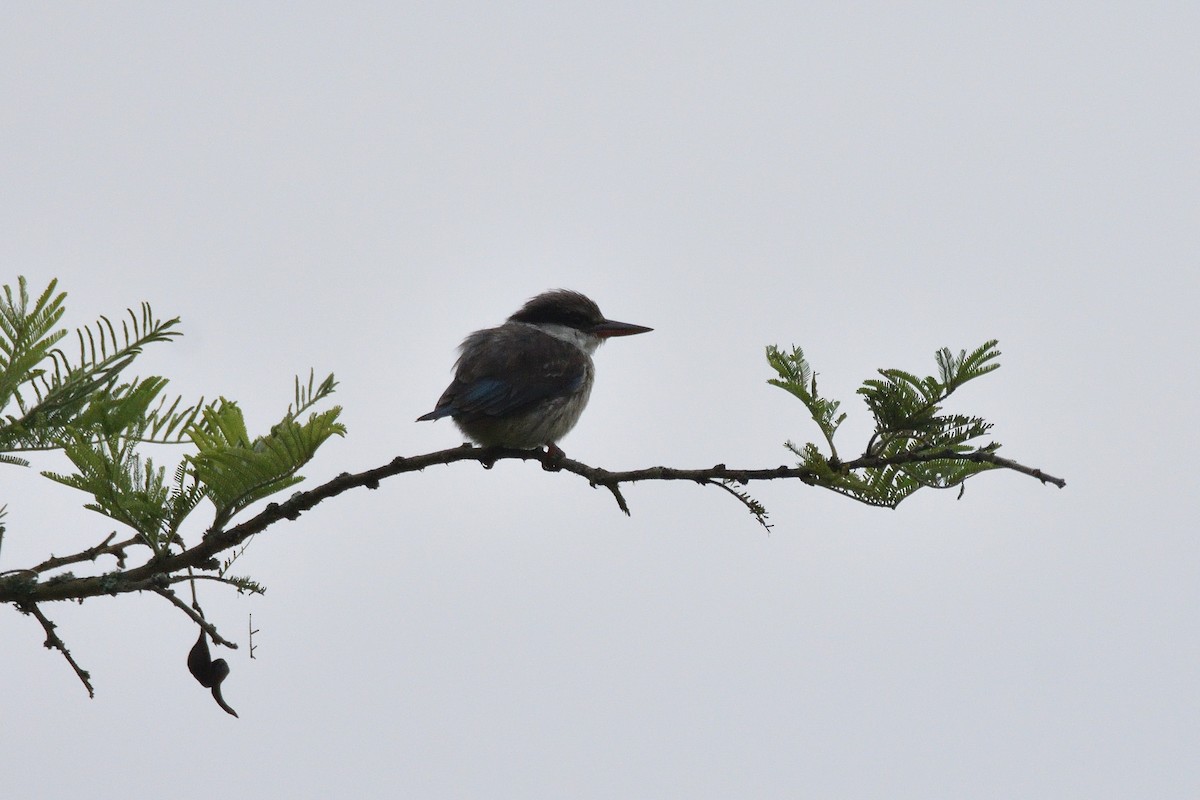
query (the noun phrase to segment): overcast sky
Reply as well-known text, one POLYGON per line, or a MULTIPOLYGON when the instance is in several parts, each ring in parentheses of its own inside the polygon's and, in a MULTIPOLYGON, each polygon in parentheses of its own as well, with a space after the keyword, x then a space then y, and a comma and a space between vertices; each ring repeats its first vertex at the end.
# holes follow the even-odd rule
MULTIPOLYGON (((1200 794, 1200 545, 1195 524, 1200 93, 1200 11, 1195 3, 287 3, 12 4, 0 23, 1 282, 61 280, 72 328, 148 300, 161 316, 183 316, 183 340, 147 352, 140 374, 166 374, 179 394, 235 397, 261 431, 285 410, 295 372, 336 372, 349 435, 320 451, 305 485, 462 441, 449 421, 414 424, 447 385, 458 341, 550 287, 582 290, 611 317, 656 328, 601 348, 592 405, 562 447, 573 457, 604 468, 790 464, 783 441, 820 438, 796 400, 769 385, 764 345, 803 345, 829 394, 845 399, 844 453, 862 449, 870 424, 853 390, 879 366, 931 371, 934 351, 1000 339, 1003 369, 964 389, 953 410, 987 416, 1007 456, 1068 479, 1061 491, 1016 474, 986 474, 956 494, 927 492, 888 512, 797 484, 752 486, 776 525, 769 536, 724 493, 687 484, 628 487, 632 518, 580 479, 516 462, 436 468, 338 498, 255 539, 239 568, 270 587, 260 599, 204 586, 207 616, 239 643, 224 694, 242 718, 225 716, 184 669, 196 627, 158 597, 129 597, 45 608, 98 688, 92 701, 30 617, 0 613, 0 781, 7 797, 1022 798, 1192 798, 1200 794), (251 612, 258 650, 251 662, 244 645, 251 612)), ((13 466, 0 467, 0 501, 10 507, 0 571, 99 542, 113 523, 82 509, 83 495, 13 466)))

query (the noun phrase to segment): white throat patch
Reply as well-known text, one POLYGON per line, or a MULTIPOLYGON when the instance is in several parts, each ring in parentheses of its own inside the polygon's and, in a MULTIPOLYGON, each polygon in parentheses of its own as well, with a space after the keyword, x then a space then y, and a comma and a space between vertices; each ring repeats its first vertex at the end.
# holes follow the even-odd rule
POLYGON ((553 323, 541 323, 534 326, 540 330, 556 338, 574 345, 589 356, 594 353, 603 340, 597 336, 569 326, 553 323))

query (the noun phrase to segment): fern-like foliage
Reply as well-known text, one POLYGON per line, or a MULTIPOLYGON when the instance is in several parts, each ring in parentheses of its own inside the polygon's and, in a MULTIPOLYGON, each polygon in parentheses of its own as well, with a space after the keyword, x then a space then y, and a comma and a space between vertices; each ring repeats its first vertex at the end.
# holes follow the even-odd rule
MULTIPOLYGON (((4 286, 0 307, 0 413, 16 402, 21 415, 4 414, 0 422, 0 450, 9 451, 19 449, 24 440, 30 437, 31 416, 50 417, 50 408, 28 409, 22 390, 36 389, 39 381, 46 381, 46 363, 53 362, 52 353, 55 345, 66 335, 66 330, 54 330, 64 312, 65 293, 56 293, 56 281, 52 281, 31 305, 26 278, 20 277, 15 295, 11 286, 4 286)), ((7 463, 23 463, 18 459, 10 459, 7 463)))
POLYGON ((89 494, 95 499, 84 507, 109 517, 137 531, 144 542, 160 554, 168 547, 174 531, 168 521, 170 490, 165 478, 165 469, 154 465, 151 459, 142 459, 135 449, 135 443, 117 435, 98 441, 88 434, 75 432, 72 440, 63 444, 64 451, 76 469, 71 475, 47 471, 42 474, 51 479, 89 494))
MULTIPOLYGON (((216 508, 216 526, 220 526, 251 503, 289 487, 301 481, 298 470, 312 458, 318 448, 332 435, 345 435, 345 427, 336 421, 341 411, 340 406, 312 415, 303 423, 297 421, 293 407, 267 435, 251 439, 241 411, 236 403, 222 399, 217 403, 205 408, 200 419, 186 431, 199 452, 187 457, 189 467, 216 508)), ((309 393, 305 402, 297 401, 296 408, 306 408, 330 392, 335 384, 330 375, 325 392, 309 393)))
POLYGON ((956 355, 944 347, 936 353, 938 375, 922 377, 900 369, 879 369, 879 378, 867 379, 859 390, 873 416, 876 426, 859 460, 842 463, 832 440, 846 414, 837 415, 838 403, 818 396, 815 375, 799 347, 787 352, 768 346, 767 361, 780 377, 767 381, 788 391, 803 402, 823 434, 830 451, 827 457, 815 443, 798 446, 788 441, 785 446, 800 458, 800 465, 813 472, 816 484, 871 505, 893 508, 921 487, 946 488, 957 486, 979 472, 995 468, 993 463, 972 459, 973 454, 994 453, 999 444, 976 442, 990 433, 992 425, 980 417, 942 413, 943 402, 963 384, 999 368, 997 342, 993 339, 969 353, 965 350, 956 355))
POLYGON ((287 419, 294 419, 304 412, 331 395, 338 386, 333 374, 328 375, 319 385, 314 383, 315 373, 311 368, 307 384, 302 384, 298 375, 295 379, 294 396, 294 403, 288 407, 285 417, 287 419))
MULTIPOLYGON (((228 712, 217 687, 228 672, 227 662, 209 660, 206 639, 231 646, 205 621, 196 586, 198 580, 213 580, 248 593, 264 593, 264 587, 251 577, 229 575, 233 563, 249 544, 249 533, 240 538, 238 551, 220 563, 207 548, 210 538, 250 505, 303 480, 298 472, 331 436, 345 434, 338 407, 314 411, 337 387, 332 374, 318 383, 311 369, 306 383, 296 376, 292 401, 280 421, 265 434, 251 436, 239 405, 227 399, 189 403, 165 393, 168 381, 160 376, 129 377, 130 367, 148 344, 169 342, 180 335, 178 318, 162 320, 144 303, 115 320, 102 315, 95 324, 76 330, 73 348, 66 330, 60 328, 66 295, 54 281, 34 296, 24 277, 0 290, 0 467, 29 466, 33 451, 62 450, 71 468, 40 473, 52 481, 85 493, 84 507, 112 520, 133 533, 112 531, 98 543, 74 553, 52 556, 26 569, 0 570, 0 593, 43 624, 49 647, 58 648, 91 694, 92 685, 31 596, 72 582, 93 583, 90 593, 152 590, 186 612, 201 628, 202 660, 190 651, 187 661, 189 669, 228 712), (79 577, 63 568, 97 561, 102 557, 116 558, 117 569, 105 574, 79 577), (215 506, 214 523, 189 533, 184 527, 205 498, 215 506), (147 445, 174 445, 178 456, 172 465, 156 451, 154 460, 147 455, 147 445), (170 587, 185 580, 191 584, 191 605, 184 604, 170 587), (132 568, 125 565, 133 552, 148 558, 132 568), (208 671, 219 664, 225 673, 208 671)), ((6 507, 0 504, 0 546, 4 540, 6 507)))
MULTIPOLYGON (((134 402, 141 392, 158 393, 166 383, 161 377, 131 382, 118 389, 121 375, 148 344, 169 341, 178 336, 178 319, 160 320, 145 302, 137 312, 131 309, 118 325, 103 315, 94 325, 76 330, 77 355, 73 358, 57 345, 68 335, 66 329, 55 329, 63 316, 66 293, 57 291, 57 281, 52 280, 36 300, 31 300, 26 279, 20 276, 16 291, 5 285, 0 303, 0 463, 29 465, 26 460, 11 453, 61 448, 72 442, 86 410, 97 414, 107 395, 110 403, 134 402)), ((182 441, 181 432, 199 411, 200 403, 184 407, 180 398, 168 405, 164 397, 142 434, 154 442, 182 441)))
MULTIPOLYGON (((223 399, 202 409, 198 420, 185 429, 197 452, 183 457, 168 481, 165 469, 137 452, 147 428, 159 422, 147 411, 166 381, 156 378, 121 386, 92 400, 60 446, 76 470, 72 473, 42 472, 46 477, 89 494, 93 499, 84 506, 130 527, 160 556, 183 543, 181 525, 203 498, 209 498, 216 508, 215 528, 225 525, 234 515, 252 503, 302 481, 297 471, 312 458, 318 447, 332 435, 344 435, 345 427, 336 421, 341 409, 337 407, 310 415, 307 421, 297 422, 292 410, 265 436, 251 438, 238 404, 223 399)), ((333 390, 331 379, 324 394, 309 394, 314 403, 333 390)))
POLYGON ((250 504, 303 480, 297 473, 331 435, 344 435, 337 406, 301 421, 298 417, 329 397, 337 385, 331 374, 318 384, 311 370, 306 383, 296 377, 293 401, 280 421, 266 435, 251 437, 238 404, 228 401, 186 403, 166 396, 167 379, 155 376, 122 380, 121 376, 149 343, 168 342, 180 335, 177 318, 161 320, 146 303, 116 322, 107 317, 75 333, 75 352, 70 356, 60 347, 68 332, 57 327, 63 317, 65 296, 54 280, 34 298, 24 277, 0 294, 0 464, 29 465, 27 459, 15 454, 48 449, 61 449, 74 469, 68 472, 43 472, 46 477, 90 495, 86 507, 131 528, 159 557, 183 545, 182 525, 201 500, 208 498, 216 508, 216 524, 222 525, 250 504), (184 445, 192 449, 171 471, 142 454, 140 448, 147 443, 184 445))
POLYGON ((66 335, 66 330, 53 330, 64 312, 65 293, 55 293, 57 282, 53 280, 31 306, 26 279, 21 276, 15 296, 11 286, 3 286, 3 297, 0 301, 0 408, 6 407, 13 398, 18 396, 21 385, 33 381, 42 374, 37 368, 49 355, 54 345, 66 335))
POLYGON ((812 370, 799 347, 793 347, 790 353, 785 354, 774 346, 767 346, 767 360, 781 377, 767 381, 772 385, 782 388, 799 398, 809 410, 812 418, 822 432, 834 458, 838 456, 833 439, 838 428, 846 418, 846 413, 837 414, 841 402, 820 397, 817 385, 817 374, 812 370))

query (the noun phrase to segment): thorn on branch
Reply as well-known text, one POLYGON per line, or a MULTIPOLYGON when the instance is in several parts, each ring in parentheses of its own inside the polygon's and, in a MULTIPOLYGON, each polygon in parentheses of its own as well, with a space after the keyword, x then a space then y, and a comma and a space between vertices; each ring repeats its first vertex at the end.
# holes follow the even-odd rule
POLYGON ((631 516, 631 511, 619 487, 619 484, 614 483, 608 487, 616 500, 621 511, 623 511, 627 517, 631 516))

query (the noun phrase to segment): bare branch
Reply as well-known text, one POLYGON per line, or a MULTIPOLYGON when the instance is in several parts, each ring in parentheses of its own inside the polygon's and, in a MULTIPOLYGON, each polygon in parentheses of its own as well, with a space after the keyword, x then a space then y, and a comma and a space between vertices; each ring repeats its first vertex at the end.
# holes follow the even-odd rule
POLYGON ((49 620, 34 603, 23 603, 18 605, 19 610, 36 618, 42 626, 47 637, 43 645, 48 649, 57 649, 62 654, 86 689, 90 698, 94 698, 95 694, 94 688, 90 681, 90 676, 89 672, 81 668, 65 645, 64 641, 55 633, 56 624, 49 620))
MULTIPOLYGON (((621 510, 628 514, 630 509, 620 489, 621 484, 649 481, 687 481, 703 485, 724 482, 746 484, 752 481, 797 480, 810 485, 818 484, 819 476, 808 468, 782 466, 764 469, 731 469, 722 464, 700 469, 680 469, 660 466, 626 471, 611 471, 541 451, 500 448, 480 448, 464 446, 411 457, 398 457, 385 465, 355 474, 345 473, 308 491, 298 492, 282 503, 270 503, 256 515, 239 524, 224 528, 210 529, 198 543, 182 551, 153 557, 143 565, 98 576, 76 577, 63 576, 40 582, 27 571, 15 571, 10 578, 0 577, 0 602, 35 603, 152 590, 187 608, 167 587, 176 581, 176 575, 188 569, 213 570, 215 555, 238 545, 282 520, 293 520, 325 500, 359 487, 376 489, 385 478, 447 464, 472 460, 488 467, 500 460, 538 461, 548 471, 566 471, 586 479, 592 487, 602 486, 610 491, 621 510)), ((831 467, 844 471, 940 460, 955 460, 990 464, 1025 474, 1062 488, 1066 481, 988 452, 939 451, 881 456, 866 456, 831 467)), ((97 554, 128 543, 97 545, 97 554)), ((218 643, 234 646, 207 629, 218 643)), ((199 624, 202 620, 187 609, 199 624)), ((743 497, 738 499, 752 509, 743 497)))
POLYGON ((126 555, 125 549, 142 541, 142 537, 137 536, 115 543, 111 541, 117 536, 115 531, 107 536, 101 543, 74 554, 60 557, 53 556, 32 568, 31 572, 42 573, 71 564, 86 561, 95 561, 100 555, 113 555, 117 560, 118 567, 124 567, 126 555))

